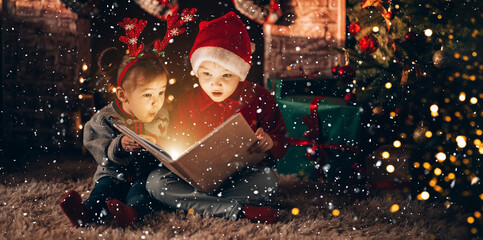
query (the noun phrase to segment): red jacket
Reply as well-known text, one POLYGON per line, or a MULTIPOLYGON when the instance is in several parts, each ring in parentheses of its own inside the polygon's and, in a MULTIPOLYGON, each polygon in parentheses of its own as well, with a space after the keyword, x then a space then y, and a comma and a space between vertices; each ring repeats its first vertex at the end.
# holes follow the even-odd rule
POLYGON ((178 137, 189 134, 194 141, 199 140, 205 136, 235 113, 239 112, 244 116, 251 128, 255 131, 260 127, 269 134, 273 141, 273 147, 269 152, 268 158, 275 161, 284 156, 288 148, 289 141, 286 127, 280 111, 274 98, 265 88, 250 82, 245 81, 239 83, 237 88, 232 95, 222 102, 215 102, 199 87, 190 90, 180 96, 175 105, 172 121, 170 134, 176 134, 178 137))

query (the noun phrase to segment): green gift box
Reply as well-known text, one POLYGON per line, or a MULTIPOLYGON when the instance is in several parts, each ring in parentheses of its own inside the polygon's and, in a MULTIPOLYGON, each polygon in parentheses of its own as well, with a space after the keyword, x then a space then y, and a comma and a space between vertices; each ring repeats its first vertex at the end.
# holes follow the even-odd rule
MULTIPOLYGON (((355 160, 356 153, 353 151, 357 144, 360 114, 360 108, 353 106, 347 106, 343 99, 332 97, 323 97, 316 106, 316 110, 318 115, 318 124, 319 130, 317 142, 323 146, 324 151, 329 154, 323 157, 323 161, 318 164, 311 160, 306 155, 312 148, 315 144, 306 143, 306 145, 301 145, 291 144, 285 156, 277 163, 277 171, 281 174, 296 174, 313 178, 317 175, 317 172, 322 173, 324 177, 330 180, 336 180, 344 178, 350 171, 351 166, 355 160)), ((290 137, 296 140, 302 141, 307 139, 303 134, 310 129, 303 120, 303 116, 311 117, 311 103, 318 93, 312 90, 307 91, 312 95, 308 95, 307 92, 293 92, 294 87, 290 87, 291 93, 287 94, 288 91, 284 90, 284 84, 293 86, 293 81, 299 81, 298 84, 304 86, 314 86, 317 80, 290 80, 268 79, 267 83, 268 89, 273 92, 282 114, 290 137)))

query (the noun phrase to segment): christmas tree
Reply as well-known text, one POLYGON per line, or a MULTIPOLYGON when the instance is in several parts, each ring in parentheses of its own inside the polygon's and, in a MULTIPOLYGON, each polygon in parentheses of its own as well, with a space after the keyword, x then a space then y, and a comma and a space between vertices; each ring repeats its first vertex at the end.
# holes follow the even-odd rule
POLYGON ((339 50, 346 54, 345 65, 333 67, 333 71, 340 79, 348 84, 350 91, 345 99, 364 108, 366 117, 363 124, 370 135, 367 139, 377 145, 392 144, 397 147, 402 144, 416 145, 419 154, 412 162, 412 190, 416 199, 439 201, 450 209, 465 212, 470 233, 476 235, 482 234, 483 195, 481 182, 483 145, 481 140, 483 132, 482 125, 483 112, 481 108, 482 92, 483 68, 480 64, 481 58, 481 1, 415 1, 349 0, 347 4, 348 24, 348 40, 345 48, 339 50))

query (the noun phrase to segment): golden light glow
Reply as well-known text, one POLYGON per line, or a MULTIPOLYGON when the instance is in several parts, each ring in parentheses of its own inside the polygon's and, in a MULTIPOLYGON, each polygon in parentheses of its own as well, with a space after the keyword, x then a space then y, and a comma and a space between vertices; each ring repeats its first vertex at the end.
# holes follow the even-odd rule
POLYGON ((172 102, 174 100, 174 96, 173 95, 169 95, 167 99, 169 101, 167 102, 172 102))
POLYGON ((475 219, 471 216, 470 215, 467 219, 467 221, 469 224, 473 224, 475 219))
POLYGON ((385 86, 388 90, 389 89, 392 87, 392 83, 388 82, 385 84, 385 86))
POLYGON ((286 65, 286 70, 288 71, 292 70, 292 66, 288 65, 287 67, 286 65))
POLYGON ((479 129, 477 131, 476 129, 476 134, 480 136, 481 135, 483 134, 483 130, 479 129))
POLYGON ((80 77, 79 81, 81 84, 85 82, 85 79, 82 77, 80 77))
POLYGON ((431 29, 426 29, 425 31, 424 29, 424 34, 428 37, 430 37, 433 33, 431 29))
POLYGON ((188 214, 194 214, 194 209, 190 208, 188 211, 188 214))
POLYGON ((172 79, 169 79, 168 83, 171 85, 172 85, 176 83, 176 79, 174 78, 170 78, 172 79))
POLYGON ((418 162, 414 162, 413 164, 414 168, 419 168, 420 167, 420 163, 418 162))
POLYGON ((481 218, 482 215, 481 214, 479 211, 475 211, 474 216, 477 218, 481 218))
POLYGON ((79 99, 83 99, 83 95, 81 94, 79 94, 78 97, 79 99))
POLYGON ((431 165, 427 162, 425 162, 424 161, 423 166, 425 169, 430 170, 431 169, 431 165))
POLYGON ((435 168, 434 170, 434 174, 437 176, 441 175, 442 171, 440 168, 435 168))
POLYGON ((332 212, 332 213, 334 216, 338 216, 340 213, 341 212, 337 209, 334 209, 332 212))
POLYGON ((113 93, 116 93, 117 89, 116 87, 113 87, 112 90, 113 93))
POLYGON ((463 148, 466 147, 467 143, 466 142, 466 137, 464 136, 460 136, 462 135, 458 136, 457 135, 456 140, 457 144, 459 148, 463 148))
POLYGON ((478 99, 476 97, 472 97, 471 99, 470 97, 470 102, 471 104, 475 104, 478 103, 478 99))
POLYGON ((429 199, 430 195, 427 191, 423 191, 422 193, 418 195, 418 199, 421 198, 420 200, 425 200, 429 199))
POLYGON ((429 186, 433 187, 436 186, 437 183, 437 179, 435 178, 431 179, 429 182, 429 186))
POLYGON ((431 138, 432 136, 432 132, 431 131, 427 131, 426 130, 425 135, 427 138, 431 138))
POLYGON ((394 172, 395 168, 393 165, 387 165, 386 168, 387 172, 392 173, 394 172))
POLYGON ((396 113, 394 112, 390 112, 390 117, 395 117, 396 115, 396 113))
POLYGON ((448 176, 449 179, 452 180, 455 178, 455 174, 453 173, 449 173, 448 176))
POLYGON ((401 142, 399 140, 395 140, 393 143, 393 146, 397 148, 399 148, 401 146, 401 142))
POLYGON ((298 215, 299 213, 299 209, 297 208, 292 208, 291 213, 294 215, 298 215))
POLYGON ((381 154, 384 159, 388 159, 390 156, 389 152, 385 151, 381 154))
POLYGON ((393 213, 398 211, 399 209, 399 205, 397 204, 393 204, 390 209, 391 213, 392 211, 393 213))
POLYGON ((483 193, 479 195, 480 199, 483 200, 483 193))
POLYGON ((461 92, 459 96, 459 100, 462 102, 465 101, 466 97, 466 94, 463 92, 461 92))
POLYGON ((470 229, 470 231, 471 233, 476 235, 478 232, 477 228, 474 228, 474 227, 470 229))
POLYGON ((439 109, 439 107, 435 104, 434 104, 430 106, 430 111, 433 112, 437 112, 439 109))
POLYGON ((79 126, 78 124, 78 129, 81 130, 83 129, 83 125, 81 123, 79 126))
POLYGON ((83 71, 87 71, 88 67, 86 63, 83 63, 82 68, 83 71))
POLYGON ((193 86, 193 88, 195 88, 199 86, 199 84, 198 83, 194 83, 193 86))
POLYGON ((372 30, 374 31, 372 32, 379 32, 379 27, 378 26, 374 26, 372 30))
POLYGON ((456 160, 456 156, 452 155, 451 155, 449 159, 450 159, 451 162, 455 162, 456 160))
POLYGON ((190 74, 191 76, 195 76, 195 72, 192 70, 191 69, 190 74))
POLYGON ((442 152, 440 152, 436 154, 436 157, 439 162, 442 162, 446 160, 446 154, 442 152))

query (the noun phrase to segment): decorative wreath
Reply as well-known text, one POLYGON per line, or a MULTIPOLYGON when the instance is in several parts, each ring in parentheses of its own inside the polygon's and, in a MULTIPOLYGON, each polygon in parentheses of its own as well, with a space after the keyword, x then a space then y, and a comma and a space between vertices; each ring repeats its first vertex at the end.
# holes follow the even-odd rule
POLYGON ((280 6, 279 0, 233 0, 233 3, 236 9, 245 16, 254 21, 260 24, 272 24, 276 22, 282 16, 282 12, 280 6))
POLYGON ((176 0, 135 0, 135 1, 139 6, 152 15, 156 16, 157 17, 162 20, 167 20, 167 16, 169 15, 177 12, 179 8, 178 1, 176 0))

